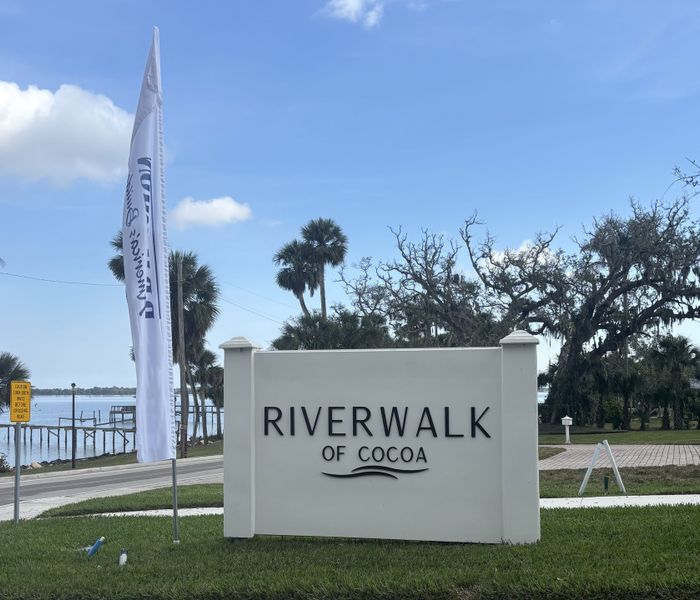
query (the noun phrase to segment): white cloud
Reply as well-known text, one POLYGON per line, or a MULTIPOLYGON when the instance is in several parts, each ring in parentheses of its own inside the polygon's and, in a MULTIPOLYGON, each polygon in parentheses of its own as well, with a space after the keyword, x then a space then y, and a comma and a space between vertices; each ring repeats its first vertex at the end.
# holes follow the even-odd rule
MULTIPOLYGON (((486 265, 488 269, 494 266, 501 266, 507 258, 511 258, 516 256, 523 257, 528 257, 534 260, 538 245, 526 238, 517 249, 499 250, 494 250, 492 256, 492 260, 486 265)), ((536 258, 539 265, 544 265, 551 261, 556 260, 556 252, 551 250, 551 248, 545 248, 536 258)))
POLYGON ((174 225, 178 230, 193 226, 203 226, 207 227, 224 225, 248 220, 252 214, 250 207, 246 204, 239 203, 229 196, 200 201, 195 200, 191 197, 184 198, 173 210, 170 216, 174 225))
POLYGON ((383 18, 385 7, 390 4, 401 5, 415 12, 422 12, 428 8, 430 0, 326 0, 325 6, 321 9, 320 14, 330 18, 347 21, 361 25, 367 29, 371 29, 377 26, 383 18))
POLYGON ((344 20, 354 23, 360 23, 367 28, 372 28, 379 24, 384 11, 385 0, 329 0, 322 11, 325 15, 335 19, 344 20))
POLYGON ((364 18, 364 23, 367 28, 371 28, 377 25, 380 21, 383 15, 383 5, 378 3, 367 12, 364 18))
POLYGON ((96 181, 114 181, 125 175, 132 126, 133 116, 117 106, 106 96, 95 94, 74 85, 64 84, 55 92, 33 86, 23 90, 16 83, 0 81, 0 175, 19 177, 28 180, 46 179, 54 183, 65 184, 77 179, 96 181))

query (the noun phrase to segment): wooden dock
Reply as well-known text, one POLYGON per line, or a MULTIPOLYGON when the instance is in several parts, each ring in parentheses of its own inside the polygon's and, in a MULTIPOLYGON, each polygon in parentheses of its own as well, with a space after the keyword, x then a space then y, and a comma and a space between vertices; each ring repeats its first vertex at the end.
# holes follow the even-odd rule
MULTIPOLYGON (((113 454, 129 452, 135 450, 135 441, 136 427, 134 406, 110 406, 109 421, 100 423, 101 413, 93 411, 92 416, 83 416, 83 412, 75 418, 76 446, 82 442, 83 450, 89 445, 96 449, 101 438, 102 454, 109 452, 113 454)), ((21 430, 22 442, 34 445, 34 438, 38 437, 39 447, 43 448, 46 443, 47 450, 54 446, 59 450, 62 446, 66 451, 70 447, 72 436, 72 417, 59 417, 57 425, 24 423, 21 430)), ((0 423, 0 441, 6 441, 10 448, 10 443, 14 443, 15 427, 14 423, 0 423)), ((215 408, 207 407, 205 412, 210 434, 215 432, 215 408)), ((176 419, 177 443, 179 446, 181 410, 176 410, 176 419)), ((192 405, 189 407, 189 422, 191 428, 195 418, 192 405)), ((199 432, 201 436, 201 423, 199 432)))
MULTIPOLYGON (((107 453, 108 449, 111 445, 111 453, 115 455, 118 451, 124 452, 134 450, 136 427, 117 427, 107 424, 80 425, 76 424, 76 442, 82 439, 83 449, 87 448, 89 440, 94 448, 101 433, 103 453, 107 453)), ((60 449, 62 441, 63 448, 68 449, 72 436, 72 425, 34 425, 30 423, 22 424, 21 434, 23 443, 33 445, 35 435, 38 436, 40 448, 46 443, 47 450, 51 448, 52 442, 60 449)), ((15 437, 15 424, 0 424, 0 437, 5 433, 8 446, 15 437)))

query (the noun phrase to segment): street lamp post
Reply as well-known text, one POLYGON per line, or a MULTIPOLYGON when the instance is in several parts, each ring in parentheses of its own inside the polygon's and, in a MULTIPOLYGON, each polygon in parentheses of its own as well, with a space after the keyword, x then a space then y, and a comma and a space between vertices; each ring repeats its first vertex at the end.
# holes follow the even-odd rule
POLYGON ((75 392, 76 384, 71 382, 72 394, 72 448, 71 465, 71 469, 75 469, 76 457, 76 440, 75 417, 75 392))

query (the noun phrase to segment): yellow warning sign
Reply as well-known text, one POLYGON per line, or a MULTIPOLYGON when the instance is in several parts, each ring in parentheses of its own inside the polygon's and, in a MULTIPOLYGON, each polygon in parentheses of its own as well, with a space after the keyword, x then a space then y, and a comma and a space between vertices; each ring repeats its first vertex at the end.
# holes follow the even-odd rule
POLYGON ((31 386, 30 382, 24 381, 11 381, 10 398, 10 421, 15 423, 20 422, 29 422, 31 410, 31 386))

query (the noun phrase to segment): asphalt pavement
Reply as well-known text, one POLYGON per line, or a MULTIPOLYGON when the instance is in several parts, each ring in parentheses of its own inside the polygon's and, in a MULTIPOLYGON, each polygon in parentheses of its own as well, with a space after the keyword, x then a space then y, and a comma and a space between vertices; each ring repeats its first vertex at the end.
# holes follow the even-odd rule
MULTIPOLYGON (((156 463, 124 465, 119 466, 22 475, 20 487, 21 493, 20 518, 32 518, 50 508, 91 498, 123 494, 170 486, 172 481, 172 464, 168 461, 156 463)), ((178 485, 205 483, 223 483, 223 456, 206 457, 177 460, 177 475, 178 485)), ((11 520, 14 514, 14 476, 0 477, 0 521, 11 520)))

